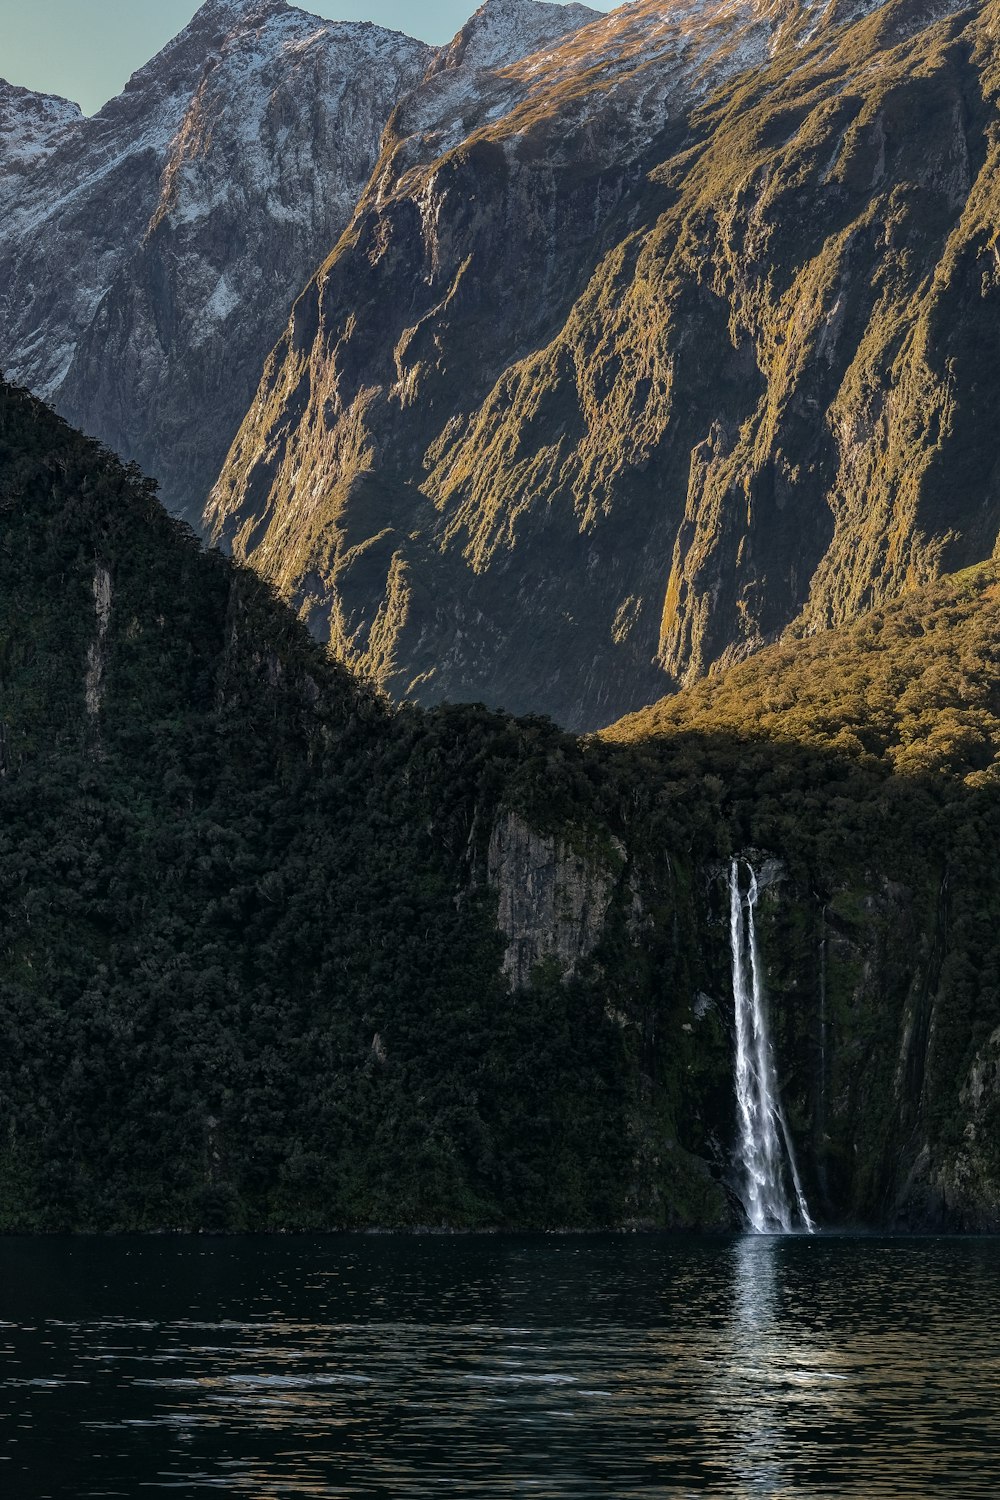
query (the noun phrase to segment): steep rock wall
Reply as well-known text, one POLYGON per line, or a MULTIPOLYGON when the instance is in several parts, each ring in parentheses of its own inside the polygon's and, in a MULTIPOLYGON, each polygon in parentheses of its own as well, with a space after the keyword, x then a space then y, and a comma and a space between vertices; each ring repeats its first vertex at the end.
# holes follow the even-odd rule
POLYGON ((993 4, 931 10, 914 0, 818 13, 750 6, 675 11, 638 0, 481 85, 462 117, 427 84, 404 102, 350 233, 301 299, 226 464, 208 514, 215 535, 271 578, 340 654, 400 697, 474 699, 591 728, 792 631, 816 631, 992 551, 998 531, 994 457, 983 437, 993 378, 983 336, 995 315, 996 269, 991 226, 995 191, 993 4))
POLYGON ((277 0, 208 0, 185 29, 95 116, 84 120, 74 106, 0 87, 0 354, 0 369, 53 402, 61 413, 158 479, 167 506, 198 526, 207 495, 297 293, 341 234, 377 159, 382 131, 398 99, 420 80, 433 53, 425 44, 369 24, 329 23, 277 0))
MULTIPOLYGON (((583 961, 591 956, 603 935, 614 886, 621 873, 595 852, 577 848, 565 837, 539 834, 517 815, 508 811, 496 821, 488 849, 488 878, 498 897, 498 924, 507 941, 502 968, 515 988, 527 987, 537 964, 553 959, 565 976, 572 976, 583 961)), ((613 846, 609 852, 623 859, 623 851, 613 846)))

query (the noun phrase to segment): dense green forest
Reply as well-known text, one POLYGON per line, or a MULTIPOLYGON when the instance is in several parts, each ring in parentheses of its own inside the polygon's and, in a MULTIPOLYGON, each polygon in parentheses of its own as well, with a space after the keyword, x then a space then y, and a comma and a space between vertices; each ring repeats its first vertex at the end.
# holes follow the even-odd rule
POLYGON ((549 724, 520 725, 473 709, 395 714, 345 675, 253 575, 201 550, 191 534, 161 511, 151 486, 16 390, 0 394, 0 700, 4 775, 0 785, 0 1225, 35 1228, 613 1222, 638 1211, 627 1120, 635 1087, 631 1035, 607 1019, 599 991, 541 972, 532 991, 513 1002, 501 977, 496 905, 468 852, 504 797, 553 768, 566 806, 593 798, 580 754, 549 724))
POLYGON ((776 864, 760 913, 784 1095, 811 1197, 823 1219, 976 1227, 1000 1222, 1000 1154, 997 1150, 1000 896, 995 875, 998 591, 992 567, 946 582, 839 633, 779 648, 600 737, 577 741, 548 723, 463 707, 393 709, 330 659, 258 578, 200 545, 159 507, 153 486, 19 390, 0 387, 0 1228, 38 1230, 412 1226, 722 1225, 736 1221, 728 1167, 733 1129, 724 874, 731 854, 776 864), (512 987, 498 917, 518 868, 495 855, 503 827, 561 893, 524 985, 512 987))
POLYGON ((735 732, 742 736, 838 752, 872 769, 879 765, 905 777, 948 778, 968 789, 1000 788, 1000 582, 996 564, 990 562, 938 581, 870 614, 851 626, 775 646, 743 664, 626 719, 607 732, 608 739, 634 744, 662 734, 735 732))

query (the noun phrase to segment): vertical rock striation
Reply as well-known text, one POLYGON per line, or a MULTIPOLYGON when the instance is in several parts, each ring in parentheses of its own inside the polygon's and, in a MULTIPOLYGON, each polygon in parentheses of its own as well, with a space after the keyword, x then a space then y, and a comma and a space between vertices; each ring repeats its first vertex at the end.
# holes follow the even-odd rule
POLYGON ((984 437, 994 378, 984 338, 995 312, 994 3, 929 8, 915 0, 809 9, 752 3, 680 7, 640 0, 459 85, 442 63, 401 105, 351 229, 301 298, 228 459, 209 511, 214 534, 276 582, 339 653, 400 697, 476 699, 590 728, 783 635, 826 628, 956 566, 989 557, 998 532, 995 459, 984 437))
POLYGON ((497 818, 488 849, 488 879, 498 898, 498 924, 507 942, 502 968, 515 989, 528 987, 537 964, 553 959, 564 976, 571 976, 594 951, 603 935, 610 902, 624 863, 624 849, 615 843, 608 852, 620 862, 618 870, 593 850, 573 847, 568 829, 562 835, 538 833, 519 816, 507 810, 497 818))

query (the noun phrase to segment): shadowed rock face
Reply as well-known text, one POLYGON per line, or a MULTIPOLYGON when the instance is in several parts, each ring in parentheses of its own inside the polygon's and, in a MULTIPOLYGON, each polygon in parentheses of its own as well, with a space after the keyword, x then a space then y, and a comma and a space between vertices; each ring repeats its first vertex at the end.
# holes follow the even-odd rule
POLYGON ((195 523, 295 296, 343 230, 375 162, 384 125, 398 98, 420 79, 433 52, 421 43, 368 24, 329 23, 273 0, 209 0, 186 29, 95 117, 82 120, 76 107, 11 90, 0 94, 0 211, 0 279, 7 293, 0 307, 0 362, 12 376, 49 398, 61 412, 160 479, 166 504, 195 523), (21 142, 19 170, 6 170, 11 144, 21 142))
POLYGON ((79 106, 58 96, 41 94, 11 85, 0 78, 0 183, 17 178, 53 149, 56 143, 83 119, 79 106))
MULTIPOLYGON (((488 879, 498 899, 498 925, 507 942, 502 968, 515 989, 529 986, 535 966, 547 959, 556 963, 564 976, 571 976, 593 952, 602 938, 615 883, 621 872, 590 850, 574 849, 566 840, 537 833, 524 820, 508 810, 497 822, 491 834, 488 856, 488 879)), ((611 846, 611 856, 624 864, 624 849, 611 846)))
POLYGON ((669 6, 639 0, 517 63, 459 84, 441 67, 401 105, 351 229, 301 298, 228 459, 208 513, 213 533, 276 582, 339 653, 400 697, 470 699, 552 714, 572 727, 592 727, 795 629, 823 629, 940 572, 990 555, 997 531, 995 462, 984 419, 997 379, 986 349, 996 287, 993 4, 960 10, 903 0, 872 7, 669 6))

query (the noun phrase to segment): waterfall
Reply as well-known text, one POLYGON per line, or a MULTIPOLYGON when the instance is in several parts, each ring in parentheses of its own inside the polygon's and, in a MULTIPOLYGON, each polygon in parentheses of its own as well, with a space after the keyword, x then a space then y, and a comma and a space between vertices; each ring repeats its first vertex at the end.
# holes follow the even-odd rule
POLYGON ((750 880, 746 899, 741 892, 739 862, 733 859, 730 871, 730 930, 736 1039, 735 1078, 738 1113, 740 1162, 743 1175, 744 1206, 753 1233, 791 1232, 795 1227, 814 1232, 797 1168, 792 1142, 776 1089, 772 1046, 768 1034, 764 983, 755 927, 755 911, 758 895, 757 877, 748 865, 750 880))

